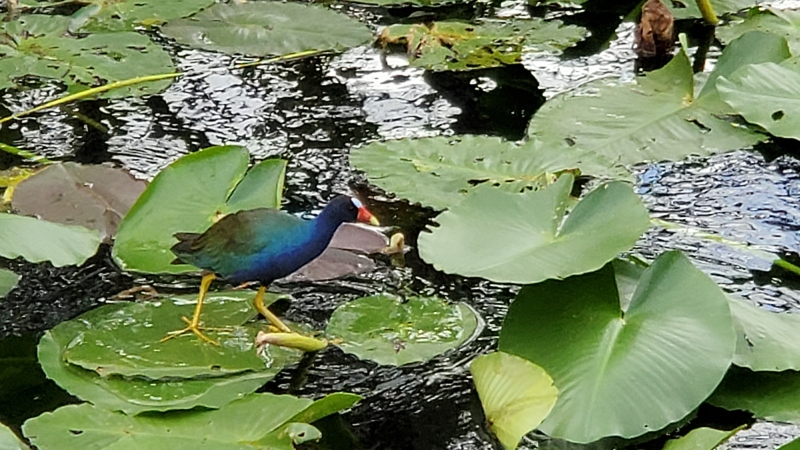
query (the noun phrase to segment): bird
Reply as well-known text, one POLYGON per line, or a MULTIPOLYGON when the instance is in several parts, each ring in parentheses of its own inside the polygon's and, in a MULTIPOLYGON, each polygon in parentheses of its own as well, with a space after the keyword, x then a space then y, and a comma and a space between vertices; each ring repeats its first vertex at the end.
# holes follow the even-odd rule
POLYGON ((215 345, 220 344, 205 335, 200 324, 200 317, 205 296, 212 281, 218 277, 236 284, 259 281, 260 287, 253 301, 254 307, 282 333, 292 333, 291 329, 263 305, 263 297, 268 287, 273 281, 289 275, 312 261, 324 251, 339 226, 346 222, 362 222, 379 226, 378 221, 357 198, 341 195, 332 199, 315 219, 305 220, 275 208, 260 208, 241 211, 224 216, 202 233, 177 233, 173 236, 179 241, 170 248, 175 257, 174 264, 189 264, 204 270, 199 294, 192 318, 182 318, 188 324, 185 328, 168 333, 162 342, 191 332, 202 340, 215 345))

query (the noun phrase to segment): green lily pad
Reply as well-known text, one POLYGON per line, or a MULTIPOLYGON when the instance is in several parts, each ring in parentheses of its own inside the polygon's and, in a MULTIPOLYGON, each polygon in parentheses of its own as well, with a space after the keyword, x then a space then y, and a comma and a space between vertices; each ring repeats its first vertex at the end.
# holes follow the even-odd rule
POLYGON ((160 25, 171 20, 189 16, 201 10, 214 4, 214 0, 173 0, 166 2, 155 0, 84 0, 79 2, 88 5, 74 14, 73 19, 80 24, 72 27, 88 32, 107 32, 134 31, 139 27, 151 27, 160 25))
POLYGON ((232 54, 239 53, 257 56, 290 54, 308 50, 341 50, 367 43, 373 36, 366 26, 354 19, 321 6, 271 1, 242 3, 218 3, 191 17, 171 21, 161 29, 164 34, 185 45, 232 54))
POLYGON ((6 426, 0 423, 0 450, 30 450, 30 448, 26 445, 6 426))
POLYGON ((679 160, 689 155, 709 155, 744 148, 764 140, 765 136, 734 123, 724 116, 737 113, 720 99, 716 89, 717 81, 720 77, 727 77, 744 65, 765 62, 779 62, 790 56, 785 39, 763 33, 748 33, 730 44, 725 50, 697 96, 691 63, 684 50, 680 50, 666 66, 630 83, 606 80, 591 82, 547 101, 533 117, 528 130, 528 135, 564 151, 580 150, 597 153, 624 166, 649 161, 679 160))
POLYGON ((269 449, 293 449, 291 431, 297 429, 290 420, 314 404, 313 400, 265 393, 251 395, 231 403, 218 410, 132 416, 116 413, 88 404, 66 406, 27 421, 23 426, 24 434, 41 450, 59 449, 64 450, 93 448, 116 449, 193 448, 202 449, 247 450, 266 448, 257 441, 264 440, 274 444, 269 449))
POLYGON ((669 440, 664 446, 662 450, 714 450, 720 445, 726 441, 744 427, 740 427, 729 431, 719 430, 705 427, 701 427, 691 431, 681 438, 669 440))
POLYGON ((586 175, 613 176, 623 176, 624 171, 610 163, 594 157, 576 152, 564 152, 559 149, 544 146, 537 142, 518 144, 493 137, 467 135, 455 137, 438 137, 377 142, 351 150, 350 162, 356 168, 365 172, 372 183, 403 198, 439 209, 445 209, 458 203, 479 186, 492 186, 511 192, 519 192, 525 189, 538 189, 548 185, 557 174, 576 169, 586 175))
POLYGON ((558 53, 583 39, 587 33, 585 29, 572 25, 565 25, 559 20, 546 21, 538 18, 527 20, 484 21, 477 24, 455 21, 445 21, 411 25, 397 24, 384 28, 378 39, 382 45, 397 44, 406 45, 411 66, 438 71, 454 71, 482 69, 520 63, 523 51, 558 53))
POLYGON ((440 270, 465 276, 486 278, 493 281, 524 284, 535 283, 552 278, 562 278, 599 269, 623 251, 629 250, 649 225, 649 217, 646 209, 639 198, 628 185, 620 182, 613 182, 596 189, 579 202, 564 221, 564 216, 574 177, 568 174, 561 177, 556 183, 540 191, 513 194, 490 188, 479 189, 460 203, 441 214, 436 219, 440 226, 429 233, 421 233, 418 239, 420 256, 440 270))
POLYGON ((738 366, 750 368, 755 371, 771 371, 800 370, 800 315, 794 314, 782 314, 770 312, 754 305, 745 300, 729 297, 730 305, 737 333, 737 346, 733 362, 738 366))
POLYGON ((503 352, 495 352, 477 357, 470 365, 470 370, 490 428, 506 449, 516 449, 521 438, 541 424, 550 412, 555 404, 559 392, 553 385, 553 381, 542 368, 522 358, 503 352))
POLYGON ((3 297, 15 287, 19 279, 19 276, 13 272, 4 269, 0 269, 0 297, 3 297))
POLYGON ((720 78, 716 85, 722 99, 749 122, 759 125, 775 136, 800 139, 800 131, 797 126, 800 121, 800 68, 795 60, 794 67, 768 63, 746 66, 736 72, 729 78, 720 78))
MULTIPOLYGON (((703 17, 698 6, 696 0, 684 0, 679 2, 664 1, 664 3, 672 12, 676 19, 697 19, 703 17)), ((725 15, 747 9, 753 7, 755 3, 751 0, 711 0, 709 1, 715 13, 719 16, 725 15)))
POLYGON ((101 165, 84 165, 71 162, 50 165, 23 180, 16 186, 12 200, 12 208, 20 214, 38 217, 49 221, 71 225, 79 225, 99 231, 104 242, 109 242, 116 232, 119 223, 146 187, 146 182, 135 179, 127 170, 101 165))
POLYGON ((96 253, 100 242, 99 232, 78 226, 71 226, 58 224, 23 216, 0 213, 0 256, 11 259, 21 257, 30 262, 50 261, 56 267, 81 264, 96 253))
MULTIPOLYGON (((107 410, 121 411, 127 414, 138 414, 145 411, 164 411, 176 409, 190 409, 198 406, 217 408, 253 392, 275 376, 284 366, 296 363, 302 356, 299 351, 271 346, 266 349, 259 371, 247 371, 224 377, 185 379, 150 380, 142 378, 126 378, 113 375, 102 377, 94 371, 84 369, 66 362, 65 353, 70 345, 91 328, 92 324, 100 322, 110 314, 124 309, 127 304, 114 304, 104 306, 88 312, 75 320, 64 322, 42 336, 38 349, 39 362, 47 376, 73 395, 107 410)), ((154 347, 160 343, 153 341, 154 347)), ((217 294, 208 294, 212 298, 217 294)), ((180 339, 193 339, 188 337, 180 339)))
POLYGON ((404 302, 390 296, 381 295, 361 298, 341 305, 334 312, 329 322, 326 333, 331 341, 341 340, 337 345, 345 352, 386 365, 398 365, 426 361, 438 355, 461 345, 475 333, 478 326, 478 320, 474 310, 463 304, 451 305, 437 298, 410 297, 404 302))
POLYGON ((726 45, 746 33, 752 31, 760 31, 784 37, 788 42, 793 54, 800 52, 800 11, 788 10, 780 10, 776 8, 752 8, 744 19, 734 19, 715 29, 716 37, 726 45))
POLYGON ((736 338, 726 297, 719 287, 678 251, 663 253, 643 272, 629 307, 623 311, 612 264, 598 271, 558 281, 552 280, 523 287, 508 312, 501 331, 499 349, 525 358, 541 366, 552 378, 560 393, 555 407, 539 428, 548 435, 579 443, 588 443, 607 436, 630 438, 658 430, 683 418, 702 403, 720 383, 732 360, 736 338))
MULTIPOLYGON (((24 15, 16 20, 0 24, 0 31, 10 38, 0 42, 0 89, 17 87, 15 80, 30 75, 59 80, 65 83, 69 92, 77 92, 108 83, 143 76, 174 72, 174 67, 168 54, 146 36, 135 32, 99 33, 80 38, 71 37, 67 31, 71 24, 70 18, 47 15, 24 15)), ((147 95, 157 93, 169 86, 171 80, 155 81, 107 91, 102 96, 106 98, 116 98, 137 95, 147 95)))
MULTIPOLYGON (((205 299, 202 317, 203 325, 210 327, 231 327, 231 331, 208 331, 207 335, 219 342, 219 346, 208 344, 190 333, 164 342, 159 342, 169 332, 184 327, 181 317, 191 317, 197 296, 161 297, 154 301, 129 303, 118 309, 109 309, 103 314, 93 314, 91 322, 84 320, 87 328, 70 342, 64 352, 64 358, 68 363, 97 372, 100 376, 117 375, 130 377, 137 376, 153 379, 164 379, 227 376, 238 372, 264 370, 265 363, 256 353, 254 341, 257 329, 241 326, 258 313, 250 304, 255 294, 251 291, 237 291, 225 293, 214 293, 205 299)), ((279 297, 269 293, 265 298, 265 306, 273 302, 279 297)))
POLYGON ((282 160, 266 160, 256 165, 248 172, 249 155, 246 149, 236 146, 220 146, 205 149, 185 156, 174 162, 156 176, 125 217, 120 225, 112 252, 115 262, 125 270, 153 273, 184 273, 199 270, 187 264, 170 264, 176 257, 169 249, 178 241, 173 235, 178 232, 204 232, 220 215, 260 207, 279 207, 282 194, 286 162, 282 160))
POLYGON ((795 371, 773 372, 755 372, 748 369, 734 367, 729 372, 712 397, 707 401, 713 405, 730 410, 744 410, 752 413, 759 418, 772 421, 800 424, 800 398, 797 394, 800 390, 800 372, 795 371))
POLYGON ((791 441, 786 444, 783 445, 776 450, 796 450, 800 449, 800 439, 796 439, 792 441, 791 441))

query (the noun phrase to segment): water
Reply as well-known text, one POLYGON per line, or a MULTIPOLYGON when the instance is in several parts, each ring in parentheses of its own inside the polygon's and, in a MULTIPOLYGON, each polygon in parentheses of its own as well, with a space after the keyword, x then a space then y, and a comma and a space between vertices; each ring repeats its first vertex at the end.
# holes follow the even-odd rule
MULTIPOLYGON (((595 54, 592 42, 568 53, 568 58, 526 56, 523 63, 537 78, 507 71, 486 71, 475 81, 429 74, 407 66, 399 56, 382 57, 378 50, 363 46, 336 56, 322 56, 292 63, 235 70, 223 69, 240 60, 208 52, 181 49, 161 41, 176 57, 179 71, 220 66, 214 74, 181 77, 162 95, 146 99, 86 102, 68 107, 104 126, 90 126, 68 110, 51 110, 14 122, 0 130, 1 141, 56 159, 117 164, 146 179, 182 155, 210 145, 235 144, 245 145, 257 160, 276 156, 289 159, 284 208, 295 213, 314 214, 336 193, 357 192, 371 199, 369 206, 383 222, 402 229, 411 245, 434 213, 374 191, 347 163, 348 149, 377 139, 479 133, 520 138, 527 120, 544 98, 601 76, 633 76, 632 25, 624 23, 604 32, 617 34, 606 50, 595 54), (504 108, 485 107, 495 95, 504 108)), ((516 288, 443 275, 422 262, 413 249, 402 268, 379 256, 377 271, 363 276, 333 282, 276 286, 298 299, 285 314, 320 329, 337 305, 357 297, 381 292, 435 295, 472 305, 487 321, 482 335, 465 346, 426 363, 396 368, 378 366, 330 348, 308 367, 305 383, 298 383, 292 372, 283 373, 265 387, 270 391, 312 396, 340 390, 364 394, 365 400, 345 417, 364 448, 397 449, 496 449, 483 427, 480 407, 468 376, 468 361, 495 348, 501 322, 516 288)), ((700 160, 640 167, 637 188, 654 216, 694 226, 772 251, 794 255, 799 250, 800 162, 790 155, 769 159, 757 152, 741 151, 700 160)), ((80 268, 55 268, 12 260, 4 265, 23 275, 20 285, 4 300, 0 315, 0 338, 22 334, 25 339, 0 341, 0 349, 14 348, 27 363, 26 382, 0 399, 0 421, 19 427, 24 419, 74 400, 41 377, 32 352, 41 332, 111 298, 114 293, 140 283, 154 284, 158 290, 192 292, 197 280, 136 277, 120 272, 110 260, 108 248, 80 268)), ((734 248, 672 232, 650 230, 633 251, 650 258, 667 249, 679 248, 726 289, 776 311, 800 310, 797 280, 734 248)), ((758 422, 752 429, 740 432, 727 448, 772 448, 800 434, 798 427, 758 422)), ((3 95, 2 102, 17 112, 57 96, 57 87, 3 95)), ((492 12, 499 17, 526 16, 524 2, 509 1, 492 12)), ((0 153, 0 168, 21 163, 19 159, 0 153)), ((784 153, 792 144, 784 143, 765 149, 765 154, 784 153)))

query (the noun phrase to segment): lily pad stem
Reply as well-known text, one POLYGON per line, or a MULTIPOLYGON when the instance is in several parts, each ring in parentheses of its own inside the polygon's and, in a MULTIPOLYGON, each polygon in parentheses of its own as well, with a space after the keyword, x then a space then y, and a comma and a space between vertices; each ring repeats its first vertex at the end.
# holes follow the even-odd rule
POLYGON ((710 0, 696 0, 697 5, 701 12, 704 20, 711 26, 718 26, 719 20, 713 9, 712 5, 710 4, 710 0))

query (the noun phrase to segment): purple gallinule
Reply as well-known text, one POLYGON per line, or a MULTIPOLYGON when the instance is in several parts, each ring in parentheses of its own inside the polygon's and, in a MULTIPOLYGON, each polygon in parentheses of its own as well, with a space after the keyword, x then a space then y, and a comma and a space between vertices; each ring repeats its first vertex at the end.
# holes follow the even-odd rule
POLYGON ((211 283, 217 276, 237 284, 256 281, 261 284, 253 304, 280 332, 291 333, 289 328, 263 305, 263 296, 269 284, 294 272, 313 260, 324 251, 337 229, 342 223, 359 221, 378 225, 378 221, 357 199, 342 195, 333 199, 314 220, 304 220, 277 209, 264 208, 242 211, 225 216, 203 233, 178 233, 174 236, 180 241, 170 249, 177 256, 176 263, 187 263, 205 270, 201 283, 200 291, 192 319, 182 318, 189 324, 186 328, 169 333, 163 341, 191 332, 203 340, 213 344, 219 344, 203 334, 200 325, 200 316, 205 295, 211 283))

